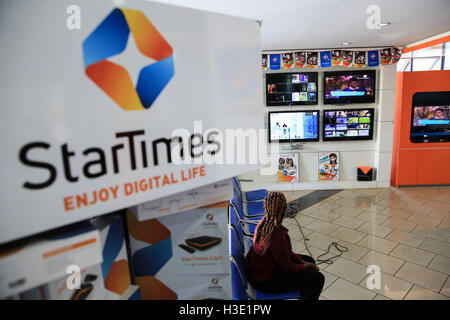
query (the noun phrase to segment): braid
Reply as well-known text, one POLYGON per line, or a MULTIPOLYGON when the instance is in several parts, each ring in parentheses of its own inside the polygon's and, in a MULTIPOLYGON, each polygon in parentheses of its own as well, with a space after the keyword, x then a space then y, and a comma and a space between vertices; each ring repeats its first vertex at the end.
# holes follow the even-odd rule
MULTIPOLYGON (((279 192, 271 192, 264 198, 264 212, 265 214, 257 230, 255 242, 261 240, 268 243, 270 241, 270 237, 275 228, 276 227, 281 224, 287 206, 287 202, 285 197, 283 193, 279 192)), ((265 249, 268 248, 266 244, 265 249)))

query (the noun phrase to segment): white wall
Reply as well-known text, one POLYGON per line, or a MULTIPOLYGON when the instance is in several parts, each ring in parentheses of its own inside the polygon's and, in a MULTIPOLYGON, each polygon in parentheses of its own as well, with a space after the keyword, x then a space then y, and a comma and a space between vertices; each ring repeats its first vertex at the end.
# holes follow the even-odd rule
POLYGON ((307 110, 320 110, 322 115, 322 110, 341 108, 345 109, 356 108, 375 108, 374 122, 374 140, 323 142, 322 137, 322 119, 319 126, 320 142, 303 142, 303 150, 293 150, 290 143, 281 143, 281 152, 299 152, 299 183, 277 183, 277 175, 261 175, 259 171, 253 172, 240 176, 241 179, 251 179, 253 183, 243 183, 244 188, 266 188, 270 190, 300 190, 346 188, 385 188, 390 186, 390 178, 393 136, 393 127, 395 103, 396 64, 371 68, 352 68, 336 67, 309 69, 305 68, 273 71, 266 71, 263 75, 263 86, 265 94, 265 73, 284 72, 319 72, 318 84, 319 88, 318 97, 318 105, 265 107, 265 99, 261 111, 265 113, 265 128, 268 128, 268 111, 307 110), (323 71, 344 71, 346 70, 376 70, 376 90, 375 103, 367 104, 349 104, 342 106, 323 104, 323 71), (318 165, 318 152, 335 151, 340 152, 340 180, 335 182, 319 181, 317 177, 318 165), (356 182, 356 166, 371 166, 376 168, 375 181, 369 182, 356 182))

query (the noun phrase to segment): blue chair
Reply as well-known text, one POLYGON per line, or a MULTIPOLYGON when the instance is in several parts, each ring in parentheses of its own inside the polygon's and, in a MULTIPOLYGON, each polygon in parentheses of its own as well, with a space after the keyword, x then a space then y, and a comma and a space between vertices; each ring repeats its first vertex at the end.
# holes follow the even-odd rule
POLYGON ((233 189, 233 196, 232 201, 235 205, 237 209, 240 216, 243 217, 255 217, 264 215, 263 201, 258 202, 250 203, 244 205, 244 201, 243 200, 242 195, 236 187, 234 188, 233 189))
POLYGON ((244 266, 244 249, 241 242, 239 240, 238 232, 232 224, 229 228, 230 265, 231 269, 232 290, 233 300, 247 300, 249 295, 247 292, 254 292, 254 297, 259 300, 299 299, 300 295, 298 291, 276 294, 263 293, 263 292, 256 290, 249 285, 246 278, 244 266))
POLYGON ((240 190, 243 195, 244 201, 248 202, 252 202, 264 200, 264 199, 268 193, 268 190, 264 189, 252 190, 253 191, 242 192, 242 188, 240 182, 240 181, 237 177, 233 177, 233 183, 236 187, 240 189, 240 190))
POLYGON ((229 207, 229 220, 228 220, 230 225, 233 226, 237 234, 238 238, 241 243, 245 253, 248 252, 251 246, 253 235, 250 235, 244 232, 245 223, 241 221, 233 204, 232 203, 229 207))
POLYGON ((248 217, 243 214, 242 209, 239 209, 239 206, 234 197, 230 202, 230 206, 232 206, 234 210, 233 211, 237 216, 237 220, 238 218, 241 223, 241 225, 243 229, 247 236, 253 237, 255 230, 256 226, 260 221, 262 219, 263 215, 257 215, 248 217))

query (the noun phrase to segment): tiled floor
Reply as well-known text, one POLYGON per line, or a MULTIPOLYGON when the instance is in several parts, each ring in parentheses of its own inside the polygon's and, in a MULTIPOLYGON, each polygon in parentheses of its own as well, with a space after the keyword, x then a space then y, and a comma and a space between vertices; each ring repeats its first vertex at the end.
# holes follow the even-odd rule
MULTIPOLYGON (((426 188, 404 188, 343 190, 299 212, 296 217, 302 228, 314 258, 326 251, 330 243, 334 241, 347 247, 349 251, 345 253, 331 265, 324 264, 318 265, 327 279, 320 299, 362 299, 366 300, 379 299, 450 299, 450 187, 428 187, 426 188), (378 266, 380 273, 379 281, 375 280, 368 266, 378 266)), ((293 218, 286 218, 283 223, 288 227, 293 243, 293 251, 308 255, 299 228, 293 218)), ((308 191, 284 191, 289 201, 308 195, 308 191)), ((332 249, 331 254, 337 254, 332 249)))

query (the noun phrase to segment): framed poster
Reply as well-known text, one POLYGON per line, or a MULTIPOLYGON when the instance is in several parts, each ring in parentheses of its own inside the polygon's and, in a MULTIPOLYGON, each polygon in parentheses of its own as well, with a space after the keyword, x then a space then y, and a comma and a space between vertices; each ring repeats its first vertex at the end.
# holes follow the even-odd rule
POLYGON ((339 152, 320 152, 319 155, 319 159, 318 163, 319 163, 318 173, 319 181, 334 181, 339 180, 339 163, 340 161, 339 156, 339 152))
POLYGON ((278 182, 298 182, 298 153, 288 153, 286 154, 279 154, 278 165, 278 182))

